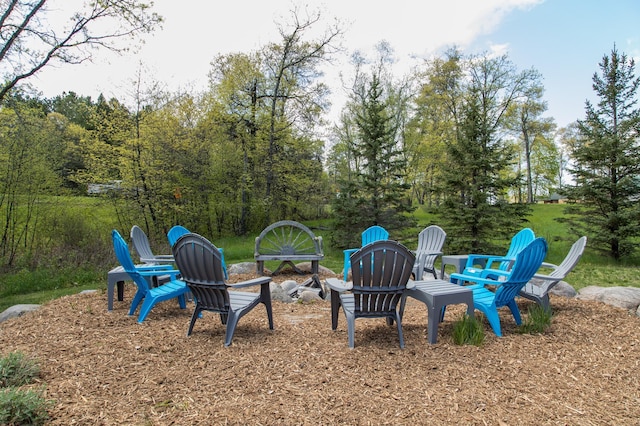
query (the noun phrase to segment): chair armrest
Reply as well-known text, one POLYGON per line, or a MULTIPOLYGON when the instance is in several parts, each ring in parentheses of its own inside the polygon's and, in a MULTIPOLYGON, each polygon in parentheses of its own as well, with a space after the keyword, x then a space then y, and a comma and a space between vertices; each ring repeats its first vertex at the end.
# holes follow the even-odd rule
POLYGON ((510 271, 506 271, 494 269, 483 269, 481 270, 480 271, 480 277, 485 278, 486 278, 491 275, 495 276, 504 277, 509 276, 511 272, 510 271))
POLYGON ((137 272, 143 277, 150 276, 170 275, 172 280, 176 280, 176 276, 180 274, 180 270, 170 269, 156 269, 158 270, 153 270, 141 271, 137 272))
POLYGON ((172 265, 168 264, 163 264, 165 265, 137 265, 135 266, 136 270, 140 272, 147 271, 169 271, 174 269, 172 265))
POLYGON ((344 254, 349 256, 359 250, 359 248, 352 248, 350 249, 345 249, 343 250, 344 254))
POLYGON ((156 256, 149 258, 140 258, 141 262, 148 263, 173 263, 175 258, 171 255, 156 255, 156 256))
POLYGON ((456 283, 460 285, 464 282, 472 282, 477 284, 481 286, 487 285, 500 286, 503 282, 494 279, 481 277, 476 275, 467 275, 458 273, 454 273, 450 275, 450 279, 452 283, 456 283))
POLYGON ((475 263, 479 263, 485 265, 486 265, 487 259, 494 257, 496 256, 492 255, 472 254, 468 254, 467 262, 465 268, 473 268, 475 263), (481 262, 476 262, 476 260, 481 260, 481 262))
POLYGON ((554 278, 554 276, 539 274, 534 274, 533 278, 548 281, 559 281, 563 278, 556 276, 554 278))
POLYGON ((228 284, 229 287, 238 288, 248 287, 267 284, 271 282, 271 277, 258 277, 253 279, 237 283, 232 284, 228 284))
POLYGON ((334 291, 340 292, 344 292, 352 289, 353 285, 352 283, 343 281, 336 278, 327 278, 326 277, 325 282, 330 289, 334 291))

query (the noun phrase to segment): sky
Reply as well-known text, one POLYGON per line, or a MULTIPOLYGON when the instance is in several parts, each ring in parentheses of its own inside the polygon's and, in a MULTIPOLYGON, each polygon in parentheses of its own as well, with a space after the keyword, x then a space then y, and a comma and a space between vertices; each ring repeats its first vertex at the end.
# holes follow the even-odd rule
MULTIPOLYGON (((598 63, 614 49, 640 60, 640 0, 424 0, 420 1, 396 0, 385 5, 354 0, 299 1, 295 0, 236 0, 222 4, 208 0, 155 0, 154 10, 164 17, 163 28, 146 37, 139 51, 120 56, 104 51, 96 54, 92 63, 46 67, 29 81, 45 98, 72 91, 95 99, 100 93, 126 102, 127 93, 131 93, 132 81, 139 70, 172 91, 198 91, 206 89, 212 59, 221 54, 255 51, 270 42, 279 42, 276 23, 290 22, 291 10, 298 5, 321 10, 323 21, 316 25, 318 32, 337 18, 345 30, 342 43, 345 50, 326 71, 325 80, 332 88, 332 116, 337 116, 344 99, 339 77, 340 70, 349 72, 348 56, 356 50, 373 55, 375 45, 384 40, 394 49, 398 62, 393 68, 400 74, 406 73, 411 67, 455 45, 465 54, 506 53, 519 70, 535 68, 542 74, 548 108, 546 116, 554 118, 561 128, 584 116, 585 99, 596 100, 592 88, 592 75, 599 70, 598 63)), ((63 12, 77 2, 67 0, 49 0, 63 12)), ((640 64, 635 73, 640 76, 640 64)))

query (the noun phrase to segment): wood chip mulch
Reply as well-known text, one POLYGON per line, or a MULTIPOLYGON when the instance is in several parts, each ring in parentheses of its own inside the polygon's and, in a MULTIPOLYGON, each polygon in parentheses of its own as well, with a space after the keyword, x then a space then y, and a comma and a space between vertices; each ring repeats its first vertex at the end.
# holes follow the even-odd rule
MULTIPOLYGON (((387 326, 383 319, 357 319, 354 350, 348 349, 346 323, 341 311, 338 329, 332 332, 329 300, 310 304, 273 302, 275 330, 269 330, 264 308, 260 305, 240 320, 231 347, 223 348, 224 329, 216 315, 207 312, 197 321, 192 336, 185 337, 193 305, 182 311, 174 301, 159 303, 142 325, 126 314, 135 288, 127 283, 124 302, 115 302, 113 312, 106 311, 106 291, 64 297, 43 305, 39 310, 0 324, 0 355, 19 350, 39 360, 42 371, 37 388, 45 387, 45 398, 52 400, 51 425, 203 425, 226 424, 283 425, 324 424, 380 425, 451 424, 488 425, 640 425, 640 318, 624 310, 600 303, 552 297, 553 325, 542 335, 520 334, 506 308, 501 314, 504 338, 496 338, 485 320, 485 342, 481 347, 453 344, 452 323, 462 316, 464 306, 449 306, 434 346, 426 341, 426 307, 410 298, 404 318, 405 350, 399 349, 396 328, 387 326)), ((521 301, 523 316, 530 301, 521 301)))

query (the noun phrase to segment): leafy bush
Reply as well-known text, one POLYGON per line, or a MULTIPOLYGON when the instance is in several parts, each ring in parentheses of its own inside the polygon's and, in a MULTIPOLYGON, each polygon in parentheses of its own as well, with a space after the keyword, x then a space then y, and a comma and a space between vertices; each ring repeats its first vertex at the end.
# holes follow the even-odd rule
POLYGON ((458 345, 469 344, 480 346, 483 342, 485 337, 482 325, 475 317, 471 317, 465 313, 464 316, 453 324, 453 337, 454 343, 458 345))
POLYGON ((0 387, 15 387, 30 383, 34 378, 38 376, 40 371, 39 367, 35 361, 27 357, 22 352, 13 352, 0 359, 0 387))
POLYGON ((44 425, 49 418, 48 410, 50 403, 46 401, 40 392, 29 390, 22 390, 18 388, 8 388, 0 391, 0 424, 5 425, 44 425))
POLYGON ((522 324, 520 325, 519 330, 522 333, 534 334, 538 333, 542 333, 550 326, 552 314, 550 309, 541 306, 537 304, 529 305, 527 316, 523 320, 522 324))
POLYGON ((48 409, 51 402, 45 400, 41 392, 20 389, 19 386, 31 383, 33 379, 39 375, 40 369, 36 362, 20 352, 13 352, 0 359, 0 387, 5 388, 0 391, 0 425, 43 425, 49 419, 48 409))

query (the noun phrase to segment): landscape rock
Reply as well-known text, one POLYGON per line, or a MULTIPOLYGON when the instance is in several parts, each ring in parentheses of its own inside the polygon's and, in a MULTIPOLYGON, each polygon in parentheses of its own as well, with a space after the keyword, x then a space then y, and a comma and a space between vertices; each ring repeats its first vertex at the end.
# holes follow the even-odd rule
POLYGON ((294 301, 283 288, 281 284, 276 283, 272 281, 270 284, 270 288, 271 298, 274 301, 279 301, 285 303, 291 303, 294 301))
POLYGON ((238 263, 227 265, 227 270, 228 274, 250 274, 255 273, 256 269, 256 262, 241 262, 243 263, 238 263))
POLYGON ((292 294, 290 293, 295 289, 297 289, 298 285, 296 281, 292 280, 285 280, 287 281, 283 281, 280 285, 284 291, 288 294, 292 294))
POLYGON ((579 290, 578 294, 575 298, 583 300, 595 300, 614 306, 635 311, 637 312, 640 305, 640 288, 628 287, 623 286, 609 287, 588 286, 579 290))
POLYGON ((318 292, 319 291, 314 291, 314 289, 306 289, 301 292, 298 297, 299 298, 297 299, 303 303, 312 303, 314 302, 323 301, 318 292))
POLYGON ((24 313, 37 310, 41 306, 38 304, 19 304, 8 308, 0 314, 0 322, 2 322, 12 318, 21 317, 24 313))
POLYGON ((576 297, 578 293, 571 285, 563 281, 559 281, 549 292, 552 294, 564 297, 571 298, 576 297))

